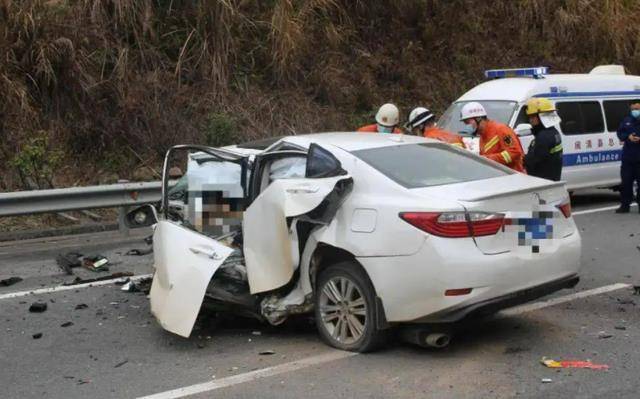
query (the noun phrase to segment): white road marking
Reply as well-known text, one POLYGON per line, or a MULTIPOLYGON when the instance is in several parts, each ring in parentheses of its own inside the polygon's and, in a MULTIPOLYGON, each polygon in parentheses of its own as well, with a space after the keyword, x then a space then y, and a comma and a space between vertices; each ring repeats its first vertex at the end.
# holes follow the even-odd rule
POLYGON ((0 294, 0 300, 20 297, 32 295, 45 294, 76 289, 114 284, 116 281, 128 278, 132 281, 135 281, 152 277, 152 274, 146 274, 144 275, 139 275, 128 277, 120 277, 107 280, 73 285, 63 285, 38 289, 0 294))
POLYGON ((504 317, 518 315, 529 312, 568 302, 578 299, 601 294, 610 292, 626 288, 631 288, 632 284, 619 283, 614 284, 597 288, 578 292, 568 295, 552 299, 519 306, 504 310, 499 313, 496 317, 504 317))
POLYGON ((263 378, 274 376, 280 374, 294 371, 316 365, 358 355, 358 353, 341 351, 332 351, 330 352, 270 367, 207 382, 176 389, 138 398, 139 399, 169 399, 180 398, 248 382, 263 378))
MULTIPOLYGON (((617 209, 620 205, 619 204, 614 206, 609 206, 600 208, 590 209, 580 211, 576 211, 572 212, 572 215, 579 215, 588 214, 606 211, 609 211, 617 209)), ((634 204, 633 203, 632 207, 636 205, 634 204)))
MULTIPOLYGON (((359 353, 335 351, 322 354, 287 363, 232 376, 213 381, 193 385, 138 398, 139 399, 176 399, 254 381, 260 379, 298 370, 324 363, 358 355, 359 353)), ((601 294, 631 287, 631 284, 617 283, 610 285, 583 291, 545 301, 537 302, 512 308, 498 313, 495 317, 500 318, 518 315, 582 298, 601 294)))

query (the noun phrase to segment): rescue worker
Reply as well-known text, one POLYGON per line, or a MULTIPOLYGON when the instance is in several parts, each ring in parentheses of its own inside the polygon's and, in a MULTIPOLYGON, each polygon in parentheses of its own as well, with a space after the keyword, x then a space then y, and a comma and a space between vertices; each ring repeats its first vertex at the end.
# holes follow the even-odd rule
MULTIPOLYGON (((617 136, 623 143, 621 166, 621 206, 614 212, 619 213, 628 213, 634 196, 633 189, 634 180, 637 183, 640 191, 640 100, 630 105, 630 115, 624 118, 617 131, 617 136)), ((636 201, 640 204, 640 192, 636 193, 636 201)))
POLYGON ((361 127, 357 130, 358 132, 381 133, 391 133, 398 134, 403 132, 397 127, 399 120, 399 110, 394 104, 388 103, 380 107, 375 117, 376 124, 368 125, 361 127))
POLYGON ((411 111, 407 124, 405 126, 415 135, 422 136, 445 142, 460 148, 466 148, 462 139, 459 135, 444 130, 437 127, 435 121, 435 116, 429 109, 422 107, 418 107, 411 111))
POLYGON ((534 176, 550 180, 557 181, 561 180, 563 150, 561 135, 555 126, 560 123, 560 119, 556 111, 555 105, 547 98, 531 98, 527 103, 526 112, 529 119, 534 137, 524 158, 524 165, 528 174, 534 176))
POLYGON ((460 120, 465 124, 464 132, 473 135, 480 135, 480 155, 499 163, 519 172, 524 173, 523 161, 524 155, 522 147, 518 137, 512 129, 504 124, 488 119, 485 108, 479 102, 469 102, 462 107, 460 120))

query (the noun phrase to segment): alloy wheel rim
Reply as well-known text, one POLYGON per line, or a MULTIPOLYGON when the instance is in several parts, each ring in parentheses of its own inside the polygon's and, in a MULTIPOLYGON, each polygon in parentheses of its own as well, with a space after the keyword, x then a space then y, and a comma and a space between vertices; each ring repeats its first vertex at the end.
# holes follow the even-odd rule
POLYGON ((363 335, 367 324, 367 314, 366 303, 361 291, 355 283, 346 277, 333 277, 326 282, 322 288, 319 301, 321 320, 324 328, 335 341, 344 344, 352 344, 358 341, 363 335))

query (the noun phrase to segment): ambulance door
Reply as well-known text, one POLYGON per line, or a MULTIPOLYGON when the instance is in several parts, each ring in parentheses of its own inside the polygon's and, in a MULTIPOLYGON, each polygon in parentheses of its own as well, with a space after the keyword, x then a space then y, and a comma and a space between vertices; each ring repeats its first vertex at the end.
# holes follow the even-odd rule
POLYGON ((612 171, 620 166, 617 162, 618 152, 617 148, 611 144, 611 134, 606 129, 601 102, 599 99, 585 98, 578 99, 564 99, 556 101, 556 108, 561 119, 560 130, 563 135, 563 163, 562 180, 566 181, 569 189, 606 186, 611 184, 612 171))

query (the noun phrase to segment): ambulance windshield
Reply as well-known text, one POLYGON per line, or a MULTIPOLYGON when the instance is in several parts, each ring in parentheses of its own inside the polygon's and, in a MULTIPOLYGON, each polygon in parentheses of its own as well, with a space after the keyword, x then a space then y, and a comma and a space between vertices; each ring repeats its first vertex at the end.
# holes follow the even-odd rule
MULTIPOLYGON (((478 101, 483 105, 487 112, 488 118, 508 125, 517 106, 517 102, 505 101, 478 101)), ((464 124, 460 120, 460 112, 466 101, 453 103, 442 116, 438 122, 439 127, 454 133, 462 132, 464 124)))

